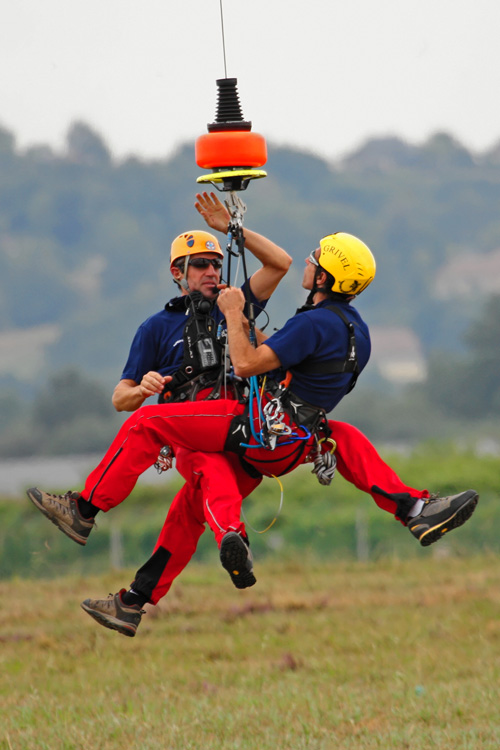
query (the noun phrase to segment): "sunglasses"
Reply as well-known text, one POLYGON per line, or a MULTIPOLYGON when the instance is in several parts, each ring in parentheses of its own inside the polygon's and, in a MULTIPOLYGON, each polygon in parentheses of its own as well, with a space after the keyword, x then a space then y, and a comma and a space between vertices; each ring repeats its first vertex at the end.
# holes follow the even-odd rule
POLYGON ((309 262, 315 266, 318 267, 319 265, 318 261, 315 256, 315 250, 313 250, 308 257, 307 256, 306 262, 309 262))
POLYGON ((221 270, 223 266, 223 260, 216 258, 198 258, 194 257, 189 259, 188 264, 194 267, 201 269, 205 269, 212 265, 215 270, 221 270))

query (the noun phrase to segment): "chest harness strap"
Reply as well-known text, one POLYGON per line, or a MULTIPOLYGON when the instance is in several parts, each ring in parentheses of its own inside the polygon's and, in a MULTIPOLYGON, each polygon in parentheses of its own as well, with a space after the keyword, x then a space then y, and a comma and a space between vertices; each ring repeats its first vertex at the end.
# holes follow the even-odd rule
MULTIPOLYGON (((166 384, 165 388, 159 399, 160 403, 195 399, 198 392, 202 389, 217 385, 224 367, 223 346, 217 335, 217 324, 211 313, 214 304, 199 292, 192 292, 186 299, 187 308, 190 313, 183 331, 183 361, 181 367, 174 373, 170 382, 166 384)), ((217 398, 218 394, 212 396, 217 398)))
POLYGON ((306 360, 293 368, 296 372, 307 375, 322 374, 332 374, 353 373, 351 382, 347 393, 351 392, 355 386, 359 375, 359 365, 357 355, 357 351, 354 325, 345 315, 342 310, 334 305, 327 305, 324 309, 330 310, 341 318, 348 330, 349 339, 347 356, 345 360, 339 359, 334 359, 325 361, 317 362, 306 360))

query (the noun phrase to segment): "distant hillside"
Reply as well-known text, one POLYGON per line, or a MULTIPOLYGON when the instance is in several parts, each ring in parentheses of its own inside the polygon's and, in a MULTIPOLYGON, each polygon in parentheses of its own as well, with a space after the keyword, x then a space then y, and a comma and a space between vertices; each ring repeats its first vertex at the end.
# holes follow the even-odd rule
MULTIPOLYGON (((201 225, 193 206, 198 170, 190 143, 166 160, 117 162, 100 136, 82 122, 71 127, 63 154, 42 146, 24 151, 16 150, 14 134, 0 129, 0 382, 23 387, 26 394, 63 366, 75 366, 109 386, 119 378, 134 330, 147 316, 161 308, 175 291, 170 277, 168 257, 171 239, 180 232, 201 225)), ((498 149, 477 158, 446 134, 439 134, 417 148, 396 139, 373 140, 339 164, 329 164, 312 154, 269 145, 268 178, 254 183, 241 195, 249 207, 244 222, 283 245, 294 257, 294 265, 269 306, 272 327, 280 325, 304 298, 300 285, 304 258, 323 235, 341 229, 360 235, 372 248, 379 264, 376 281, 359 301, 360 310, 374 326, 404 329, 425 357, 432 349, 459 350, 461 333, 480 308, 480 282, 447 284, 463 256, 484 264, 500 246, 500 159, 498 149)))

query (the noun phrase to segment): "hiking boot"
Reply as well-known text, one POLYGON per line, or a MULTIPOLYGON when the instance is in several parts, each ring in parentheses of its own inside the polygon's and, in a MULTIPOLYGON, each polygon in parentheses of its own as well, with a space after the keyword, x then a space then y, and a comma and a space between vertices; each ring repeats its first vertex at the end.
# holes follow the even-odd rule
POLYGON ((411 532, 420 542, 422 546, 427 546, 442 538, 445 533, 459 527, 468 520, 474 511, 479 498, 478 494, 472 489, 459 494, 442 498, 436 495, 424 500, 424 506, 420 514, 408 520, 407 526, 411 532))
POLYGON ((80 513, 77 501, 81 496, 78 492, 69 491, 63 495, 58 495, 47 493, 37 488, 29 488, 27 492, 28 497, 41 512, 53 523, 70 538, 81 545, 86 545, 88 537, 95 523, 94 518, 85 519, 80 513))
POLYGON ((100 624, 110 629, 116 630, 122 634, 133 638, 141 621, 142 615, 146 612, 138 605, 125 605, 120 597, 127 590, 121 589, 118 593, 109 595, 108 599, 86 599, 81 603, 81 607, 100 624))
POLYGON ((239 589, 243 589, 252 586, 256 583, 256 579, 253 573, 253 559, 249 547, 238 533, 234 532, 228 532, 223 536, 220 548, 220 558, 222 566, 227 570, 235 587, 239 589))

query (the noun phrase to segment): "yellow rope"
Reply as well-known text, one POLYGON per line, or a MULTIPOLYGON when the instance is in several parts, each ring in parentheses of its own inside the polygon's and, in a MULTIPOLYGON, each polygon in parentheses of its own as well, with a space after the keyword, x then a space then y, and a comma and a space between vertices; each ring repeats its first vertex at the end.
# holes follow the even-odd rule
POLYGON ((262 382, 261 390, 260 394, 260 398, 262 399, 265 387, 266 379, 267 379, 267 375, 264 375, 262 382))
POLYGON ((278 511, 271 523, 263 530, 261 531, 256 530, 247 520, 242 507, 242 515, 246 525, 255 533, 259 534, 263 534, 267 532, 274 524, 277 520, 281 512, 283 505, 284 493, 284 489, 282 483, 278 477, 274 475, 271 475, 278 483, 280 487, 280 502, 279 506, 278 511))

